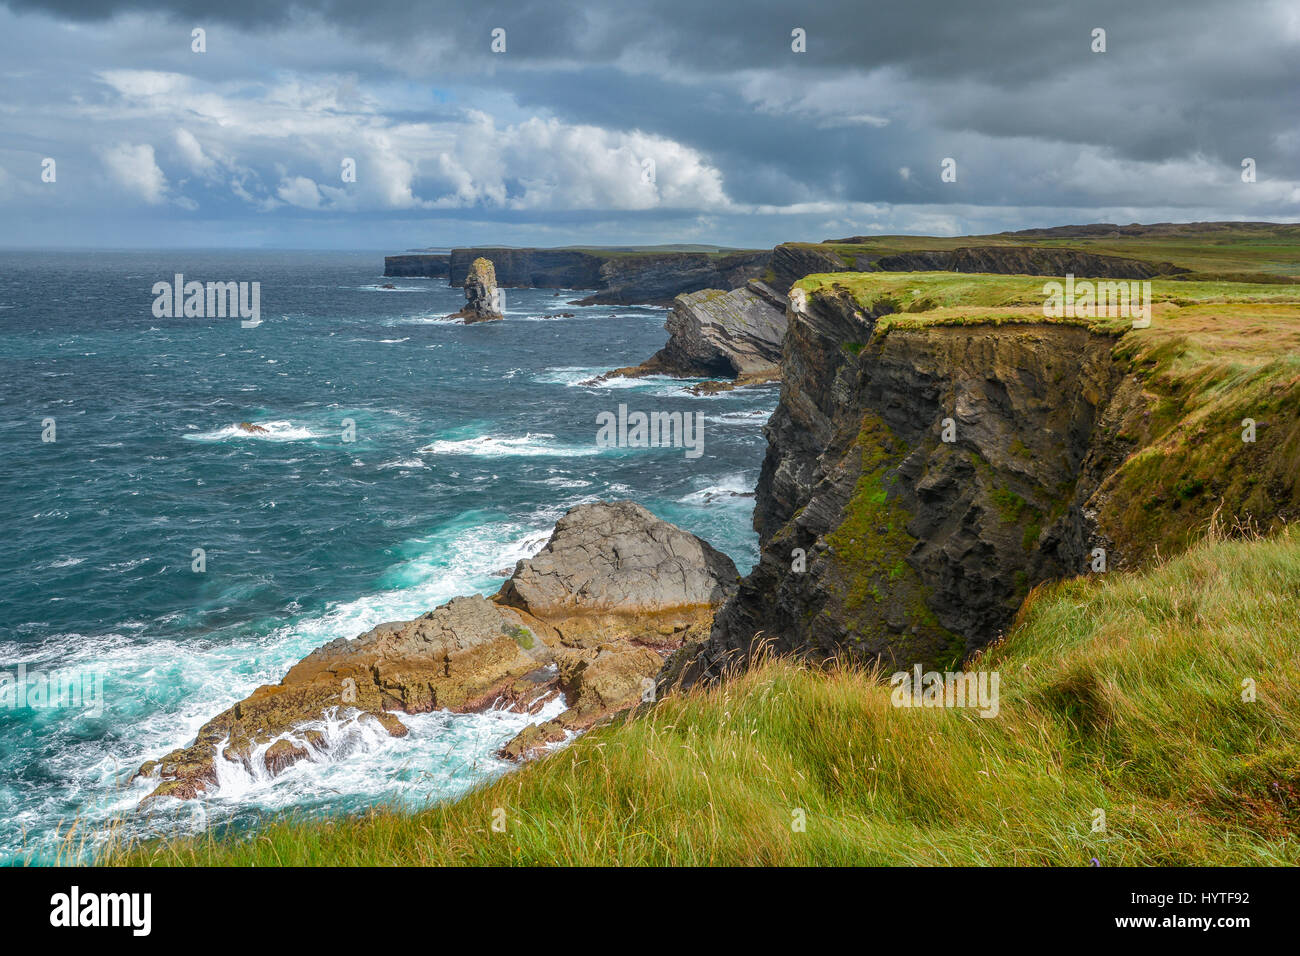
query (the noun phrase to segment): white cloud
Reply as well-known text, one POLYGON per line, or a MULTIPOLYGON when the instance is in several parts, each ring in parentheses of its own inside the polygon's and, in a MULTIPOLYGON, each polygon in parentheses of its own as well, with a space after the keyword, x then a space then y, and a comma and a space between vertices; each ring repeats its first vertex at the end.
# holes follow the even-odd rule
POLYGON ((177 128, 174 135, 174 139, 183 159, 193 172, 206 177, 214 175, 217 170, 217 163, 206 154, 202 146, 194 135, 188 130, 184 128, 177 128))
POLYGON ((321 194, 316 182, 309 178, 301 176, 283 180, 277 190, 276 195, 287 204, 306 209, 316 209, 320 208, 322 200, 321 194))
POLYGON ((154 148, 150 145, 118 144, 100 149, 100 158, 111 179, 126 190, 152 205, 158 205, 166 201, 168 186, 166 177, 156 162, 154 148))
MULTIPOLYGON (((698 151, 663 136, 536 117, 502 127, 486 111, 470 110, 422 123, 385 117, 375 99, 357 91, 353 76, 308 83, 293 77, 251 91, 246 84, 207 84, 179 74, 119 69, 98 75, 119 97, 114 109, 138 129, 141 124, 166 125, 180 162, 207 182, 230 181, 231 194, 266 211, 284 203, 305 210, 379 210, 489 208, 527 211, 568 210, 724 209, 731 207, 719 171, 698 151), (357 159, 357 182, 343 185, 338 173, 343 155, 357 159)), ((151 201, 162 201, 168 187, 160 169, 150 183, 151 201)), ((134 167, 134 159, 118 156, 118 165, 134 167)), ((146 186, 137 178, 132 188, 144 195, 146 186)))
POLYGON ((453 149, 438 156, 438 169, 448 188, 434 203, 441 208, 480 204, 522 210, 579 209, 639 210, 658 208, 726 208, 729 204, 720 173, 697 151, 669 139, 636 131, 622 132, 589 125, 564 124, 557 120, 535 118, 499 130, 485 113, 471 113, 466 128, 455 139, 453 149))

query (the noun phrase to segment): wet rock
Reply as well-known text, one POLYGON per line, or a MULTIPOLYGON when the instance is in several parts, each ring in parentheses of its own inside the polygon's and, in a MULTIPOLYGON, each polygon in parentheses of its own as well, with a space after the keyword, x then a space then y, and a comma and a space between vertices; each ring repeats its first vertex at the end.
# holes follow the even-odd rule
POLYGON ((151 797, 193 798, 217 785, 216 754, 253 772, 257 753, 266 772, 277 773, 310 755, 305 741, 317 750, 327 749, 324 736, 303 727, 329 716, 377 722, 393 738, 409 732, 397 714, 446 709, 467 713, 498 705, 533 713, 560 692, 569 706, 555 727, 529 737, 549 740, 586 727, 632 702, 672 650, 709 632, 714 610, 736 586, 735 564, 704 542, 630 502, 582 504, 563 515, 540 554, 519 563, 497 597, 461 596, 411 621, 383 624, 354 639, 338 639, 313 651, 291 669, 279 684, 264 686, 202 726, 194 742, 140 768, 138 774, 159 780, 151 797))
POLYGON ((269 774, 276 775, 301 760, 308 758, 310 754, 307 748, 294 743, 287 739, 281 739, 272 744, 265 752, 263 758, 264 766, 269 774))

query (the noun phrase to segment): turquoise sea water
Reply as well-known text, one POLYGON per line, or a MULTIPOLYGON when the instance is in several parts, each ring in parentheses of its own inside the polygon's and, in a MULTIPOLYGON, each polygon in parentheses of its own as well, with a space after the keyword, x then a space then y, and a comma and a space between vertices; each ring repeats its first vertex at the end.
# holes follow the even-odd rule
POLYGON ((564 510, 585 501, 631 498, 730 553, 743 574, 758 557, 750 497, 765 447, 760 428, 777 401, 773 387, 694 398, 674 379, 617 380, 599 388, 580 384, 598 373, 644 360, 665 342, 663 308, 569 305, 582 291, 506 290, 506 321, 469 326, 443 321, 464 299, 442 281, 382 278, 382 253, 184 252, 0 253, 0 679, 10 690, 0 701, 0 859, 46 858, 74 820, 80 835, 116 820, 133 832, 154 833, 215 826, 248 829, 270 812, 339 813, 389 800, 411 805, 451 796, 507 768, 491 754, 528 720, 510 713, 414 715, 405 740, 380 739, 344 719, 323 729, 337 741, 329 759, 297 765, 275 780, 231 778, 203 802, 160 801, 137 812, 149 784, 126 782, 137 764, 190 741, 201 724, 323 643, 421 613, 458 594, 496 591, 503 570, 538 549, 564 510), (152 286, 177 274, 201 281, 260 281, 262 324, 244 329, 237 318, 154 318, 152 286), (690 460, 680 448, 600 448, 595 417, 622 404, 631 410, 705 413, 704 455, 690 460), (72 675, 102 689, 102 707, 34 705, 13 693, 21 672, 25 681, 72 675), (205 550, 206 570, 193 571, 194 549, 205 550), (242 433, 240 421, 264 426, 264 436, 242 433))

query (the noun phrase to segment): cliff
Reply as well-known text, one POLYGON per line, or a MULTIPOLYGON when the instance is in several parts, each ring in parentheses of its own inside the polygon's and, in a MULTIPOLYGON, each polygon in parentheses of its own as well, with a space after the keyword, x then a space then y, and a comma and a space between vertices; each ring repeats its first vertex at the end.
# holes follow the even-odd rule
POLYGON ((751 280, 746 286, 729 292, 713 289, 678 296, 665 323, 669 336, 667 344, 641 365, 617 369, 595 380, 652 375, 671 375, 683 377, 722 377, 743 384, 771 381, 778 374, 782 343, 787 329, 786 310, 789 300, 758 280, 751 280))
POLYGON ((448 278, 450 256, 446 254, 405 254, 385 257, 385 266, 384 275, 391 277, 413 277, 448 278))
POLYGON ((854 249, 855 239, 831 244, 784 244, 774 249, 771 264, 771 279, 777 289, 786 289, 803 276, 815 273, 873 271, 905 272, 918 271, 937 271, 1062 277, 1068 273, 1081 277, 1143 279, 1187 273, 1189 269, 1167 262, 1098 254, 1075 249, 1006 245, 965 246, 953 249, 921 249, 884 253, 871 249, 854 249))
POLYGON ((450 285, 459 285, 463 283, 474 260, 481 257, 491 260, 495 268, 498 282, 503 287, 588 289, 603 287, 600 272, 603 258, 584 251, 561 249, 519 249, 485 247, 481 248, 453 249, 450 255, 448 276, 450 285))
POLYGON ((771 253, 766 251, 722 254, 683 253, 620 254, 607 258, 600 268, 599 292, 583 300, 579 304, 645 304, 670 305, 677 295, 708 289, 732 289, 744 285, 749 279, 759 277, 767 267, 771 253))
POLYGON ((808 274, 847 271, 899 271, 941 269, 955 272, 1062 276, 1069 271, 1080 277, 1144 278, 1162 276, 1191 281, 1239 281, 1257 283, 1295 284, 1300 278, 1300 224, 1208 222, 1198 223, 1135 225, 1097 224, 1036 229, 979 236, 942 237, 926 236, 859 236, 824 240, 819 243, 795 242, 775 247, 767 280, 781 291, 808 274))
POLYGON ((1154 282, 1152 327, 1138 330, 1127 320, 1044 320, 1040 280, 1018 277, 870 273, 809 276, 795 286, 782 359, 782 394, 766 430, 769 445, 757 490, 754 522, 762 548, 760 562, 723 609, 688 678, 715 671, 722 659, 746 659, 757 641, 816 659, 845 655, 895 664, 958 662, 1005 630, 1033 586, 1051 579, 1140 567, 1186 548, 1211 522, 1269 530, 1300 513, 1300 380, 1293 360, 1300 343, 1300 299, 1288 289, 1221 283, 1154 282), (1244 419, 1258 423, 1256 441, 1242 441, 1244 419), (1105 551, 1104 571, 1097 572, 1095 548, 1105 551))
POLYGON ((493 263, 498 284, 503 287, 599 290, 580 304, 641 304, 670 305, 677 295, 708 289, 733 289, 764 273, 772 254, 766 250, 722 252, 688 251, 628 251, 609 249, 552 249, 480 247, 452 250, 449 256, 425 255, 390 256, 385 259, 385 275, 445 277, 452 286, 463 285, 474 260, 484 257, 493 263))

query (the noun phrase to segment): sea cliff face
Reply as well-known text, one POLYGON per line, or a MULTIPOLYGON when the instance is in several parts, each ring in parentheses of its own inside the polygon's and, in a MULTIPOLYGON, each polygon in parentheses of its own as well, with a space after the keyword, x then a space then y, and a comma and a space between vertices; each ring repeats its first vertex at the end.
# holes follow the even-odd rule
POLYGON ((670 338, 665 346, 639 366, 616 369, 600 378, 665 374, 683 377, 705 377, 720 376, 744 385, 770 381, 776 377, 787 326, 786 311, 788 300, 757 279, 751 280, 745 287, 728 291, 713 289, 678 295, 665 323, 670 338))
POLYGON ((447 278, 450 285, 463 285, 476 258, 486 258, 494 264, 498 286, 521 288, 592 289, 599 290, 580 304, 642 304, 669 305, 677 295, 708 289, 734 289, 765 272, 772 254, 767 251, 745 251, 730 253, 683 252, 627 252, 608 250, 547 249, 484 247, 452 250, 449 256, 427 255, 390 256, 385 258, 385 275, 447 278))
POLYGON ((1109 357, 1114 338, 1079 328, 1031 325, 992 329, 898 330, 873 338, 876 316, 862 311, 847 294, 814 296, 802 313, 793 313, 785 345, 782 398, 767 428, 769 447, 758 486, 754 521, 763 548, 760 563, 719 616, 712 638, 713 652, 746 653, 755 634, 774 641, 776 649, 822 658, 846 651, 899 664, 951 662, 988 641, 1008 622, 1030 587, 1047 578, 1079 573, 1099 534, 1086 513, 1087 502, 1124 448, 1092 441, 1100 425, 1127 413, 1113 404, 1121 379, 1109 357))
POLYGON ((450 285, 462 285, 475 259, 482 257, 491 260, 495 267, 498 284, 503 287, 584 289, 601 287, 602 281, 600 273, 602 258, 579 250, 484 247, 480 248, 453 249, 450 255, 448 276, 450 285))
POLYGON ((583 300, 583 304, 647 304, 670 305, 677 295, 708 289, 733 289, 744 285, 749 279, 759 277, 767 267, 770 257, 769 251, 724 254, 696 253, 666 253, 620 254, 607 259, 600 267, 600 292, 583 300))
POLYGON ((1016 275, 1061 276, 1071 273, 1079 276, 1138 279, 1181 274, 1190 271, 1168 262, 1155 262, 1069 249, 998 245, 974 246, 943 250, 919 250, 886 254, 859 252, 852 249, 856 238, 835 243, 821 244, 790 243, 777 246, 772 253, 770 279, 776 288, 784 292, 795 282, 807 275, 817 273, 886 271, 894 272, 938 271, 1016 275))
POLYGON ((385 268, 384 275, 390 277, 411 277, 448 278, 450 256, 446 254, 405 254, 385 257, 385 268))
POLYGON ((725 660, 746 661, 759 643, 814 659, 845 655, 895 665, 958 663, 1005 631, 1033 586, 1050 579, 1141 567, 1185 548, 1211 523, 1268 530, 1295 517, 1300 506, 1294 463, 1300 443, 1300 388, 1287 357, 1300 332, 1300 309, 1295 305, 1200 305, 1179 300, 1184 283, 1169 282, 1152 329, 1043 321, 1023 306, 994 316, 946 315, 935 323, 902 316, 892 292, 869 305, 827 276, 811 294, 793 294, 781 365, 782 398, 765 430, 769 445, 757 490, 754 520, 762 548, 760 562, 717 616, 710 639, 664 675, 716 675, 725 660), (1268 443, 1242 441, 1242 422, 1267 421, 1268 443))

